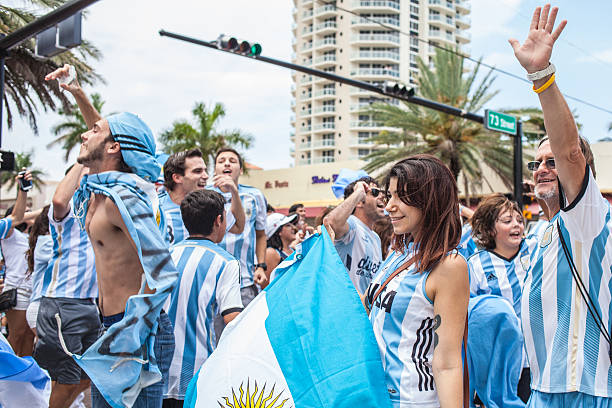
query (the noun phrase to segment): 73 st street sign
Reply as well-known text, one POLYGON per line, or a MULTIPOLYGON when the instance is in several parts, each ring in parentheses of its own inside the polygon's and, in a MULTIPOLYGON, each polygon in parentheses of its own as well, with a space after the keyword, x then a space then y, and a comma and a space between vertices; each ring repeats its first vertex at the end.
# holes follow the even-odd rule
POLYGON ((517 135, 517 118, 513 116, 494 111, 489 110, 485 110, 484 124, 487 129, 494 131, 506 133, 513 135, 517 135))

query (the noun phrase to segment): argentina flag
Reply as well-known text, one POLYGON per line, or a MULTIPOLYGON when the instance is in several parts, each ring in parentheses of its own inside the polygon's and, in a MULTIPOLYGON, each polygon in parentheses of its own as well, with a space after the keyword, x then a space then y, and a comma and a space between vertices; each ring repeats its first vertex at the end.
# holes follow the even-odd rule
POLYGON ((277 277, 223 332, 218 347, 207 360, 188 386, 184 407, 274 408, 305 407, 390 407, 379 350, 365 310, 328 234, 325 230, 321 235, 313 235, 277 268, 277 277))
POLYGON ((21 358, 15 355, 10 345, 4 336, 0 333, 0 408, 39 408, 48 407, 51 388, 51 382, 48 376, 37 364, 31 357, 25 357, 21 358))

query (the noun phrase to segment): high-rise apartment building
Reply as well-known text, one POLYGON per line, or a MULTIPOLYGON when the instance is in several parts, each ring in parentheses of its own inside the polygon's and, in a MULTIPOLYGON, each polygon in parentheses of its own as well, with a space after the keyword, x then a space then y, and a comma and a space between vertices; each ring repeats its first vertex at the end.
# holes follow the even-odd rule
MULTIPOLYGON (((470 0, 338 0, 334 2, 319 0, 294 0, 293 19, 293 63, 380 85, 389 80, 413 85, 418 71, 417 55, 427 62, 435 50, 429 43, 460 48, 464 52, 468 52, 466 46, 471 40, 467 30, 470 26, 470 0)), ((383 100, 380 95, 298 72, 293 72, 292 107, 294 114, 292 121, 295 131, 291 138, 295 144, 293 150, 296 166, 363 158, 371 152, 372 146, 367 140, 382 129, 379 123, 375 123, 364 111, 370 103, 383 100)))

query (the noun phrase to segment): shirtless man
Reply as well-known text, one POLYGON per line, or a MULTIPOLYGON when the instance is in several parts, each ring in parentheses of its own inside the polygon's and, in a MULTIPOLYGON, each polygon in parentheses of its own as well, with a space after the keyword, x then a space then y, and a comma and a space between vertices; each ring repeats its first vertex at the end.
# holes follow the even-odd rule
MULTIPOLYGON (((99 306, 106 333, 81 356, 74 357, 92 379, 92 404, 93 408, 110 406, 107 401, 115 405, 140 406, 162 406, 163 378, 167 379, 167 372, 174 347, 173 329, 167 315, 160 309, 176 282, 177 274, 162 234, 164 223, 152 180, 156 180, 161 170, 155 159, 155 143, 150 129, 135 114, 123 113, 102 119, 76 81, 60 86, 73 94, 82 113, 93 125, 90 130, 81 135, 83 142, 77 162, 89 168, 89 175, 85 176, 75 199, 75 212, 85 226, 94 251, 99 293, 99 306), (155 339, 154 346, 150 348, 152 335, 155 339)), ((48 75, 46 79, 51 80, 68 75, 68 65, 48 75)))

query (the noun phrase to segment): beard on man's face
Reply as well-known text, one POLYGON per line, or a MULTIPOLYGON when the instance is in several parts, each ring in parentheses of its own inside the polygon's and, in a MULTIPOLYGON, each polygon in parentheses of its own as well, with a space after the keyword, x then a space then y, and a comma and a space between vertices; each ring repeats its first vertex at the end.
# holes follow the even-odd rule
POLYGON ((104 152, 105 147, 105 143, 103 143, 98 146, 94 148, 94 150, 87 152, 87 154, 81 157, 78 157, 77 160, 78 163, 86 166, 96 161, 102 160, 104 152))
POLYGON ((535 189, 534 188, 534 193, 537 199, 545 200, 550 199, 557 197, 558 193, 558 190, 556 186, 553 187, 548 190, 543 192, 538 190, 537 185, 535 189))

